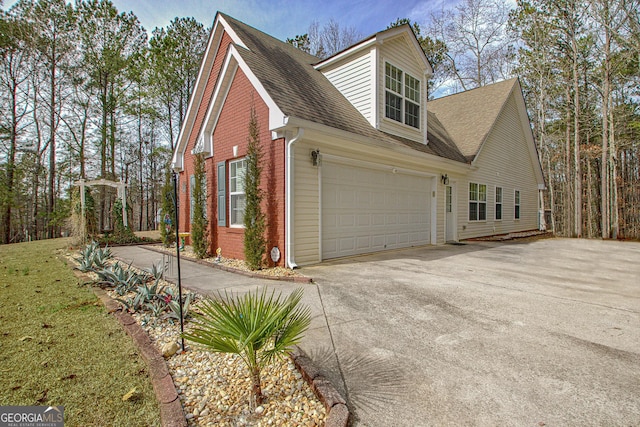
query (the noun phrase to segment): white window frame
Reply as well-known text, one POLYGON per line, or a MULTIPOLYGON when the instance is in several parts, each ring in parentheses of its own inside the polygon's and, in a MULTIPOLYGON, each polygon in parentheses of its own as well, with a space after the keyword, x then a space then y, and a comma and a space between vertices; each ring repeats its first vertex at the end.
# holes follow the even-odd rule
POLYGON ((244 228, 244 224, 243 220, 246 200, 245 198, 244 179, 244 173, 246 173, 246 158, 234 160, 229 162, 229 197, 229 227, 236 228, 244 228), (242 173, 238 175, 238 165, 243 165, 242 173), (238 202, 243 200, 241 208, 238 207, 238 202), (240 220, 238 220, 238 215, 241 210, 240 220))
POLYGON ((471 222, 485 222, 487 214, 487 185, 474 182, 469 182, 469 188, 468 197, 469 201, 468 206, 468 220, 471 222), (476 207, 475 212, 476 213, 475 218, 472 218, 471 211, 471 207, 473 203, 476 207), (484 205, 484 218, 480 218, 480 207, 484 205), (484 188, 484 200, 482 200, 481 195, 481 188, 484 188), (476 186, 475 197, 472 188, 473 186, 476 186))
POLYGON ((407 73, 405 73, 405 94, 404 105, 403 105, 405 109, 404 114, 404 123, 407 125, 416 129, 420 129, 420 121, 421 105, 420 101, 421 97, 421 87, 420 80, 414 77, 407 73), (417 107, 417 116, 415 117, 416 125, 415 127, 413 124, 408 123, 408 106, 410 105, 417 107), (417 83, 417 89, 409 84, 412 83, 417 83))
POLYGON ((517 189, 515 190, 514 191, 514 220, 520 220, 521 216, 521 191, 517 189))
POLYGON ((421 80, 415 77, 388 61, 385 61, 384 78, 384 87, 385 91, 384 106, 384 116, 385 118, 417 130, 421 130, 422 98, 422 84, 421 80), (387 114, 389 97, 396 97, 400 99, 399 120, 387 114), (408 104, 417 107, 416 127, 408 119, 408 104), (389 67, 390 74, 386 74, 389 67), (417 89, 414 85, 417 84, 417 89))
POLYGON ((503 217, 503 204, 504 192, 502 187, 496 186, 495 189, 495 200, 494 217, 495 221, 502 221, 503 217), (500 213, 500 218, 498 218, 498 210, 500 213), (499 211, 498 207, 500 207, 499 211))

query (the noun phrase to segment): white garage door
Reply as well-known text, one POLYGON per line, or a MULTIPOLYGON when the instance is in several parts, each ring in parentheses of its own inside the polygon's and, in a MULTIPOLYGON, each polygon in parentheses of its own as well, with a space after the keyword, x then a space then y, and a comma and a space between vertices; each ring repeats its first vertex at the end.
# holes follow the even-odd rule
POLYGON ((431 187, 430 178, 406 174, 328 162, 323 162, 322 169, 322 257, 326 259, 378 251, 388 249, 408 247, 430 243, 430 197, 431 187))

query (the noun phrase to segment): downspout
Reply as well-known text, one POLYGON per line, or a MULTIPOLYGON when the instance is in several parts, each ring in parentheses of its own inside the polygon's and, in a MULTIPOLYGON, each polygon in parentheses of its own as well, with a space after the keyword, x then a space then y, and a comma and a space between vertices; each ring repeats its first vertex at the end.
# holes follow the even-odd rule
POLYGON ((286 174, 285 178, 286 192, 285 200, 286 208, 286 263, 289 268, 293 269, 297 267, 294 258, 294 238, 293 234, 294 226, 294 205, 293 200, 294 188, 293 184, 294 168, 294 162, 295 158, 294 153, 294 144, 304 135, 304 128, 298 128, 297 134, 292 138, 287 141, 286 150, 286 174))

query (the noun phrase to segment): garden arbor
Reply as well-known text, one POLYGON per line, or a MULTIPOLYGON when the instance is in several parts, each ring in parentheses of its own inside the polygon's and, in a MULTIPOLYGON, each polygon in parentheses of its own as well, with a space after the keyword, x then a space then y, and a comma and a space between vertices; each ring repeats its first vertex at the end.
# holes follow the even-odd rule
POLYGON ((126 189, 127 185, 121 180, 120 182, 103 179, 88 181, 83 180, 85 179, 81 179, 74 184, 80 187, 81 210, 82 234, 83 243, 86 239, 85 197, 85 186, 93 186, 100 185, 109 186, 117 189, 117 198, 122 199, 122 218, 124 227, 128 226, 126 210, 126 189))

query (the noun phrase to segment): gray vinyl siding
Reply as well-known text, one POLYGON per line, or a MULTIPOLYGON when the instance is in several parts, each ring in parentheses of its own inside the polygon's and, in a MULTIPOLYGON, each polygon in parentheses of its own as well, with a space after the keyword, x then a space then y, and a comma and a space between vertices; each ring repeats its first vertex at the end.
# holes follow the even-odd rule
POLYGON ((402 36, 385 42, 381 48, 377 70, 378 74, 378 100, 379 104, 378 113, 378 121, 380 130, 404 137, 415 141, 424 142, 426 103, 426 85, 424 79, 424 71, 421 66, 413 51, 413 46, 402 36), (420 94, 421 98, 420 113, 420 129, 416 129, 405 124, 394 121, 385 117, 385 63, 388 62, 404 72, 421 81, 420 94))
POLYGON ((349 61, 340 64, 324 72, 327 78, 358 110, 369 122, 372 122, 373 109, 372 108, 372 70, 373 54, 371 50, 366 50, 353 57, 349 58, 349 61))
POLYGON ((301 140, 295 146, 294 181, 295 185, 294 192, 294 231, 295 261, 299 265, 318 263, 320 254, 319 237, 319 226, 320 222, 319 211, 319 204, 318 179, 319 168, 311 166, 309 153, 316 148, 301 140))
POLYGON ((460 181, 458 188, 458 230, 460 239, 536 229, 538 228, 538 192, 534 166, 531 159, 513 95, 511 94, 479 154, 476 164, 477 170, 471 172, 460 181), (485 221, 469 221, 469 182, 487 185, 487 212, 485 221), (495 187, 503 187, 502 207, 502 220, 495 220, 495 187), (520 190, 520 220, 514 220, 514 190, 520 190))

